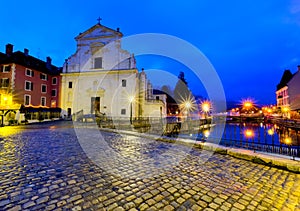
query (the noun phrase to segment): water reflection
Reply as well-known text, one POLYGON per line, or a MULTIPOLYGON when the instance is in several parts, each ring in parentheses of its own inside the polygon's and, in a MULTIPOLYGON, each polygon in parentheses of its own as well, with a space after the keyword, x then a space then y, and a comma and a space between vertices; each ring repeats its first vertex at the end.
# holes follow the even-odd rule
POLYGON ((300 146, 300 128, 291 128, 277 125, 273 124, 251 123, 228 123, 225 128, 223 138, 227 140, 235 140, 246 141, 253 140, 254 143, 269 144, 273 144, 277 145, 282 144, 292 146, 300 146))
POLYGON ((281 144, 283 144, 295 146, 299 146, 300 144, 300 127, 299 129, 293 128, 284 127, 280 127, 279 129, 278 127, 276 131, 279 135, 279 139, 281 144))

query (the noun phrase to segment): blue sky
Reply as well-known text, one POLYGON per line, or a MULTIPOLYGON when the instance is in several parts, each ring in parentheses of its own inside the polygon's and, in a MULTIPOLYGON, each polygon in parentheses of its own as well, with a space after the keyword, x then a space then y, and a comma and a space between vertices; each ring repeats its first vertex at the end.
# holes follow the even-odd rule
MULTIPOLYGON (((143 33, 163 33, 175 36, 187 41, 201 50, 214 66, 223 84, 227 99, 239 101, 243 98, 253 98, 259 104, 275 103, 275 90, 285 68, 295 72, 300 62, 300 1, 294 0, 243 0, 232 0, 222 1, 212 0, 160 1, 156 0, 146 1, 131 0, 125 1, 118 0, 112 1, 93 0, 81 1, 66 1, 62 0, 42 1, 38 0, 16 1, 1 1, 1 16, 0 51, 4 52, 6 43, 14 44, 14 50, 22 50, 27 47, 31 55, 44 59, 49 55, 52 59, 53 63, 58 66, 62 65, 65 59, 75 52, 76 48, 75 36, 97 23, 96 19, 100 16, 103 20, 102 24, 114 29, 119 27, 125 36, 143 33)), ((187 71, 184 67, 161 60, 143 57, 138 59, 138 68, 162 68, 173 73, 176 77, 180 71, 187 71)), ((199 87, 199 81, 187 72, 186 77, 190 87, 196 94, 206 95, 204 91, 199 87)), ((160 80, 152 78, 154 85, 165 83, 160 80)))

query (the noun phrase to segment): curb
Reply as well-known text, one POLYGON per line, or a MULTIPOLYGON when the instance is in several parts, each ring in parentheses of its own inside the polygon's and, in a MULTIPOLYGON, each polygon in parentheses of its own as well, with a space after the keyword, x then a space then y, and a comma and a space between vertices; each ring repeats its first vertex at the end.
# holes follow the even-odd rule
POLYGON ((189 139, 183 138, 176 138, 164 137, 156 135, 139 133, 136 132, 104 128, 100 128, 101 131, 131 135, 144 138, 148 138, 160 141, 172 143, 175 143, 191 146, 205 150, 214 152, 219 154, 228 155, 240 159, 246 160, 255 163, 277 168, 280 169, 289 171, 295 173, 300 174, 300 161, 296 160, 292 160, 290 157, 277 156, 273 154, 266 153, 258 151, 254 152, 255 151, 240 148, 236 148, 226 147, 221 145, 205 142, 205 143, 189 139))

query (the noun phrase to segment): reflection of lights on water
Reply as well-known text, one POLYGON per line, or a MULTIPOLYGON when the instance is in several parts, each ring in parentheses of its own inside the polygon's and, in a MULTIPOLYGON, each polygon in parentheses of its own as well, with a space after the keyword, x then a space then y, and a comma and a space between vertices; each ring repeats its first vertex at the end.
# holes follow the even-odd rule
POLYGON ((270 134, 271 136, 274 135, 274 129, 272 127, 270 130, 269 128, 267 132, 269 136, 270 134))
POLYGON ((247 138, 255 137, 254 136, 254 134, 253 130, 249 129, 246 129, 244 133, 247 138))

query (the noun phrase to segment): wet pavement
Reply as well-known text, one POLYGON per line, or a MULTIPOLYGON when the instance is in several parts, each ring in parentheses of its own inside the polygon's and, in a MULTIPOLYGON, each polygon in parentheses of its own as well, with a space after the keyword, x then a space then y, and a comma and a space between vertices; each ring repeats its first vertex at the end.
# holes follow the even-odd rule
MULTIPOLYGON (((104 132, 101 133, 106 143, 118 156, 105 159, 107 151, 98 151, 98 157, 94 159, 86 151, 78 138, 78 133, 74 130, 72 122, 60 121, 31 125, 0 128, 0 210, 300 210, 300 175, 290 172, 234 158, 227 155, 215 154, 181 145, 156 141, 149 139, 104 132)), ((83 128, 88 134, 97 129, 89 128, 83 128)))

